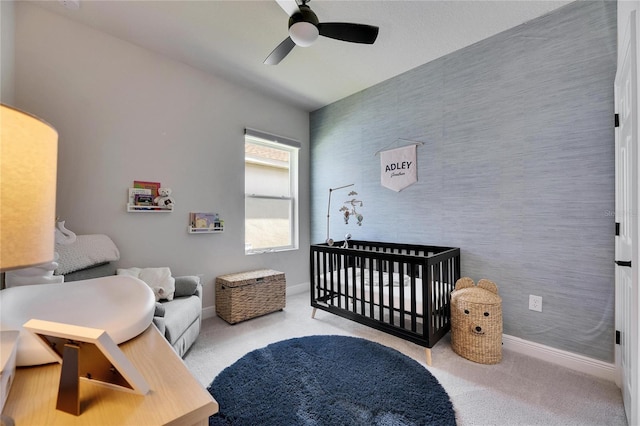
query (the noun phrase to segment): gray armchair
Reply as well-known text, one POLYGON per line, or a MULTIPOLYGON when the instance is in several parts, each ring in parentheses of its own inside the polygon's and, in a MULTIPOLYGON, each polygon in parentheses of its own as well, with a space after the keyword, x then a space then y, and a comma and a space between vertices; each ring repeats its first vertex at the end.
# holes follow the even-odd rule
POLYGON ((175 277, 175 291, 173 301, 163 300, 157 302, 153 322, 160 332, 169 342, 179 356, 183 357, 198 337, 201 327, 202 305, 202 287, 198 276, 175 277))

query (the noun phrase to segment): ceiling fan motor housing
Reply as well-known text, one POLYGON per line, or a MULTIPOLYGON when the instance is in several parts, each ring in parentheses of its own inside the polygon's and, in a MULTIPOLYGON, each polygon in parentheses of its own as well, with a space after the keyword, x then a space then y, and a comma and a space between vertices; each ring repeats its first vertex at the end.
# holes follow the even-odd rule
POLYGON ((293 14, 289 19, 289 35, 296 45, 303 47, 310 46, 318 38, 319 34, 318 26, 319 22, 317 17, 313 11, 305 4, 299 6, 300 11, 293 14))

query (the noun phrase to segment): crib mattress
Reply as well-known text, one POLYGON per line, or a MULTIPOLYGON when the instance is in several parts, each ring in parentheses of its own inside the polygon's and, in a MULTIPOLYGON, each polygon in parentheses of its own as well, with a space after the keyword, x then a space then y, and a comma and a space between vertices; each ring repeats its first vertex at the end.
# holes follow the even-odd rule
MULTIPOLYGON (((344 296, 354 297, 359 300, 387 307, 391 307, 390 297, 393 301, 393 310, 401 310, 401 300, 404 300, 404 308, 405 312, 411 312, 412 294, 411 279, 409 275, 396 273, 390 274, 385 271, 382 275, 382 285, 380 285, 380 277, 378 271, 373 271, 373 280, 368 269, 354 268, 350 267, 336 271, 327 276, 321 275, 321 282, 327 285, 320 289, 330 290, 331 277, 333 280, 333 290, 344 296), (338 288, 338 275, 339 273, 340 288, 338 288), (345 273, 347 277, 345 282, 345 273)), ((435 281, 432 293, 432 309, 443 305, 442 295, 448 295, 453 289, 452 285, 435 281)), ((423 315, 423 283, 421 278, 415 278, 415 296, 416 314, 423 315)))

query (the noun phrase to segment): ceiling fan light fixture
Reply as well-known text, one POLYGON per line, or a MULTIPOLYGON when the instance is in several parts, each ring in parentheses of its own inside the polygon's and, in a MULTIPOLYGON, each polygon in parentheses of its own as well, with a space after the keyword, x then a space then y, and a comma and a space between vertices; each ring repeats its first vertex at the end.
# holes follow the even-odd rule
POLYGON ((275 65, 288 55, 295 46, 307 47, 313 44, 320 35, 337 40, 356 43, 373 44, 378 36, 378 27, 362 24, 338 22, 320 23, 316 15, 307 4, 311 0, 298 0, 303 3, 297 6, 297 0, 276 0, 287 13, 296 5, 299 9, 289 16, 288 28, 289 36, 274 49, 265 60, 263 64, 275 65))
POLYGON ((319 35, 319 31, 317 27, 311 23, 307 22, 297 22, 289 27, 289 34, 290 38, 294 41, 296 45, 303 47, 307 47, 313 44, 317 39, 319 35))

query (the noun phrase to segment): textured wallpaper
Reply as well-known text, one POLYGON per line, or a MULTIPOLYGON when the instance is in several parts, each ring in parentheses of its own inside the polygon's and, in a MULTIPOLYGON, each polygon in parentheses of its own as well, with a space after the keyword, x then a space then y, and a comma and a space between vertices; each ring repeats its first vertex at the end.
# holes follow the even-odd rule
POLYGON ((496 281, 503 301, 504 333, 608 362, 614 359, 614 172, 613 85, 616 69, 616 2, 575 2, 546 15, 460 50, 311 113, 311 192, 312 244, 326 239, 326 213, 329 188, 355 183, 354 187, 332 193, 331 234, 338 241, 348 232, 356 239, 461 247, 462 275, 496 281), (398 138, 425 142, 417 148, 418 182, 398 193, 380 186, 380 157, 374 154, 382 148, 404 145, 398 138), (363 202, 363 226, 345 225, 338 210, 352 188, 363 202), (530 293, 543 297, 543 313, 527 310, 530 293))

